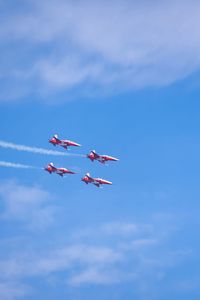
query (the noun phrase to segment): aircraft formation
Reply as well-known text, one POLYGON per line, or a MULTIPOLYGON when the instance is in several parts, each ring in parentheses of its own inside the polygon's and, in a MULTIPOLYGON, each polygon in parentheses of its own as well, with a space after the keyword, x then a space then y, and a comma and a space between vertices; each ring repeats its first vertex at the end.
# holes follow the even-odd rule
MULTIPOLYGON (((60 146, 67 150, 70 147, 80 147, 81 145, 73 141, 59 139, 57 134, 56 134, 48 141, 54 146, 60 146)), ((92 161, 92 162, 97 161, 103 164, 104 164, 109 161, 117 161, 120 159, 107 155, 103 155, 97 154, 95 150, 91 150, 90 153, 85 156, 92 161)), ((111 185, 112 183, 113 182, 100 178, 94 178, 89 174, 91 173, 86 173, 85 176, 80 180, 86 183, 87 184, 91 183, 97 187, 99 187, 103 185, 111 185)), ((76 174, 76 173, 66 168, 62 167, 56 167, 53 163, 49 163, 44 169, 51 174, 55 173, 62 177, 66 174, 76 174)))

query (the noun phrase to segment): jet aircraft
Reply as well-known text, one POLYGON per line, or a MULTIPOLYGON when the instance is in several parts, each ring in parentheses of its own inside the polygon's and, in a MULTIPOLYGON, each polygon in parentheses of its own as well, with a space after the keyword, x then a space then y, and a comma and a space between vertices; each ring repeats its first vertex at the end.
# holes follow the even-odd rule
POLYGON ((106 184, 110 185, 113 183, 104 179, 98 178, 92 178, 89 173, 86 173, 86 174, 81 180, 86 183, 86 184, 91 183, 98 187, 100 187, 100 185, 106 184))
POLYGON ((101 163, 105 164, 108 161, 116 161, 120 160, 116 158, 111 156, 105 155, 101 155, 97 154, 95 150, 92 150, 88 155, 87 153, 87 157, 92 161, 96 160, 100 162, 101 163))
POLYGON ((45 168, 45 170, 51 174, 51 173, 55 173, 63 177, 63 175, 68 174, 76 174, 68 169, 64 168, 59 168, 55 167, 53 163, 49 163, 45 168))
POLYGON ((57 134, 56 134, 48 141, 53 145, 55 145, 53 146, 59 145, 66 149, 68 149, 69 146, 74 146, 78 147, 81 146, 81 145, 75 142, 68 140, 63 140, 59 139, 57 134))

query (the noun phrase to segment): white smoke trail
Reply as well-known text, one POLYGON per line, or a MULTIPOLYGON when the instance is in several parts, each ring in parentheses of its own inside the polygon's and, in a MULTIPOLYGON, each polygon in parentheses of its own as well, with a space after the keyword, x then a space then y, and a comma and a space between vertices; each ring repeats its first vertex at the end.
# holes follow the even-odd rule
POLYGON ((80 154, 76 154, 57 151, 40 148, 27 146, 23 145, 19 145, 12 143, 1 141, 0 142, 0 147, 9 149, 13 149, 19 151, 31 152, 34 153, 47 155, 62 156, 72 156, 85 157, 85 155, 80 154))
POLYGON ((32 169, 39 169, 41 168, 31 166, 29 165, 25 165, 17 163, 13 163, 9 162, 0 161, 0 167, 4 167, 15 168, 32 169))

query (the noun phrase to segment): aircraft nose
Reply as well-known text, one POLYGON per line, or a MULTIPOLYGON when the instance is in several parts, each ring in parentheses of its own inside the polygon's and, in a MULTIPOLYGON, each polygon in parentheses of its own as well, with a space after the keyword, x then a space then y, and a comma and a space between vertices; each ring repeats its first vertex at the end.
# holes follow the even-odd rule
POLYGON ((71 171, 68 173, 73 174, 77 174, 75 172, 71 171))

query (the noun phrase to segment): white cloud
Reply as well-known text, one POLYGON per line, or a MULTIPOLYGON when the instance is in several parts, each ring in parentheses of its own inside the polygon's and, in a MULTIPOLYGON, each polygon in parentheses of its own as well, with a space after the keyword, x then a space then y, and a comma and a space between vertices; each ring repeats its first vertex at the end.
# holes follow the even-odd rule
POLYGON ((115 284, 120 282, 121 281, 121 277, 116 270, 112 270, 99 269, 95 267, 91 267, 77 274, 73 276, 73 274, 67 283, 73 286, 78 286, 84 284, 89 284, 106 285, 115 284))
POLYGON ((83 228, 78 230, 74 232, 72 237, 75 239, 79 239, 84 238, 82 239, 88 238, 96 236, 97 231, 99 236, 100 235, 104 237, 104 238, 109 237, 126 238, 137 237, 137 235, 146 234, 144 233, 148 234, 150 233, 152 228, 147 224, 140 224, 121 222, 116 222, 112 221, 114 222, 109 222, 96 226, 98 227, 88 228, 83 228))
POLYGON ((24 297, 29 295, 31 293, 31 289, 29 286, 23 285, 18 282, 16 283, 4 282, 0 282, 0 298, 3 300, 12 300, 24 298, 24 297))
MULTIPOLYGON (((160 86, 167 85, 183 78, 200 69, 200 60, 199 56, 200 46, 199 20, 200 6, 198 1, 193 0, 189 2, 185 0, 165 1, 121 1, 77 1, 73 1, 54 0, 50 1, 32 1, 24 13, 17 12, 13 9, 8 18, 3 20, 0 32, 1 44, 6 54, 2 56, 2 71, 0 75, 3 79, 7 78, 16 88, 16 96, 30 93, 43 94, 61 91, 71 91, 78 86, 82 92, 96 92, 101 94, 101 90, 113 93, 129 89, 141 88, 149 86, 160 86), (17 50, 17 56, 6 50, 14 45, 17 50), (5 64, 5 56, 10 63, 5 64)), ((15 97, 8 92, 7 99, 15 97)), ((6 97, 6 93, 2 90, 2 97, 6 97)))
POLYGON ((109 235, 128 235, 132 235, 138 232, 139 228, 139 226, 135 224, 131 223, 124 223, 115 222, 111 223, 108 223, 103 225, 102 228, 103 232, 109 235))
POLYGON ((187 293, 193 291, 199 291, 200 285, 200 280, 199 276, 194 276, 192 279, 189 275, 189 278, 185 280, 186 279, 180 280, 178 280, 178 281, 174 283, 174 289, 179 292, 181 291, 182 292, 187 293))
POLYGON ((102 224, 95 229, 95 237, 101 242, 95 243, 93 232, 87 233, 89 237, 90 242, 87 241, 80 243, 72 241, 64 244, 55 242, 53 247, 48 247, 35 252, 32 246, 30 249, 26 247, 13 255, 0 262, 1 273, 0 278, 8 280, 22 280, 28 277, 40 277, 47 278, 52 274, 58 274, 65 271, 68 284, 74 285, 91 284, 112 284, 124 281, 140 281, 146 273, 151 273, 156 277, 159 272, 174 266, 178 260, 182 261, 187 253, 183 251, 162 250, 163 243, 165 245, 166 241, 158 238, 154 231, 152 238, 152 227, 150 231, 147 225, 114 222, 110 224, 115 224, 114 230, 108 232, 108 238, 116 237, 112 243, 101 237, 105 237, 105 232, 101 228, 107 228, 107 224, 102 224), (116 228, 116 224, 120 225, 122 229, 126 228, 125 233, 125 239, 121 240, 124 236, 124 232, 119 230, 117 235, 116 228), (134 234, 127 235, 127 228, 129 233, 134 229, 134 234), (135 228, 137 228, 137 236, 135 236, 135 228))
MULTIPOLYGON (((151 289, 161 285, 168 270, 172 270, 185 261, 192 254, 186 249, 178 249, 170 243, 173 238, 173 232, 171 226, 175 220, 164 214, 159 214, 156 219, 154 215, 151 220, 145 220, 145 224, 130 222, 114 221, 97 225, 91 229, 91 227, 76 231, 72 230, 71 236, 66 234, 62 230, 60 239, 59 233, 55 234, 45 235, 43 241, 34 241, 26 235, 17 237, 11 239, 1 240, 2 255, 0 261, 0 281, 9 285, 17 282, 22 287, 24 282, 37 280, 45 282, 45 286, 51 284, 52 277, 55 284, 67 284, 69 288, 77 288, 90 285, 105 286, 109 286, 130 283, 134 290, 145 298, 151 289), (169 235, 165 234, 169 229, 169 235)), ((25 213, 30 214, 30 212, 20 208, 22 195, 27 196, 28 189, 33 195, 30 200, 30 205, 32 209, 40 210, 40 206, 32 206, 32 202, 44 203, 48 197, 43 190, 33 187, 25 187, 12 182, 12 185, 4 185, 0 187, 0 195, 8 194, 8 199, 14 199, 9 195, 14 189, 17 193, 16 202, 20 202, 19 207, 15 207, 10 210, 9 205, 7 210, 9 216, 13 218, 17 214, 21 219, 25 213)), ((11 293, 8 300, 14 299, 11 287, 11 293)), ((23 196, 23 205, 26 204, 26 197, 23 196)), ((19 298, 24 296, 19 293, 19 298)), ((4 222, 5 218, 0 221, 4 222)))
POLYGON ((56 207, 48 203, 49 200, 51 200, 51 196, 47 192, 40 188, 35 186, 27 186, 19 184, 13 181, 9 181, 1 183, 0 188, 0 196, 1 200, 4 205, 4 212, 0 216, 1 219, 8 220, 14 220, 22 222, 26 224, 26 228, 37 230, 40 229, 44 229, 54 222, 54 215, 56 211, 56 207))
POLYGON ((29 251, 28 253, 22 251, 16 258, 3 261, 0 262, 0 266, 3 273, 0 275, 0 279, 3 275, 3 278, 18 278, 26 276, 46 276, 54 272, 57 272, 65 270, 70 270, 77 265, 86 267, 93 266, 99 267, 107 265, 110 266, 115 263, 122 260, 122 254, 116 250, 108 247, 81 245, 70 245, 51 250, 53 249, 48 250, 45 255, 40 254, 40 256, 29 251))

